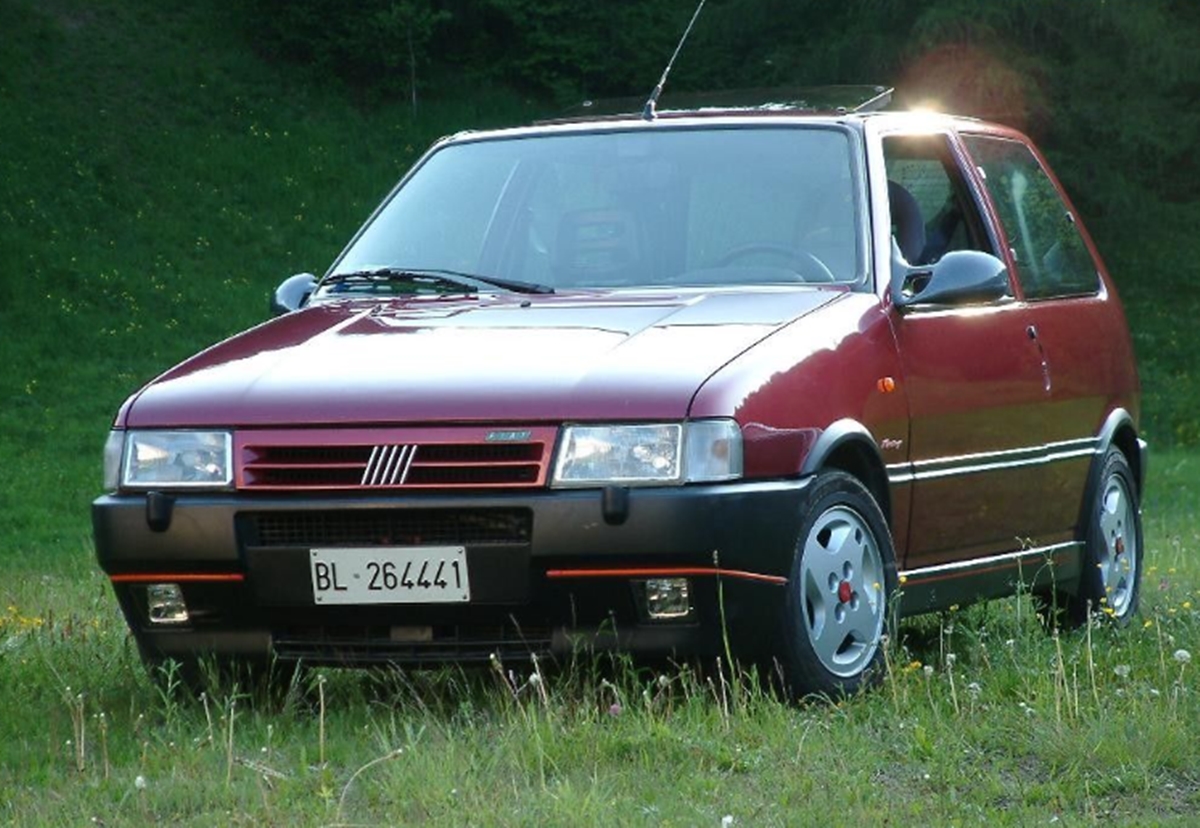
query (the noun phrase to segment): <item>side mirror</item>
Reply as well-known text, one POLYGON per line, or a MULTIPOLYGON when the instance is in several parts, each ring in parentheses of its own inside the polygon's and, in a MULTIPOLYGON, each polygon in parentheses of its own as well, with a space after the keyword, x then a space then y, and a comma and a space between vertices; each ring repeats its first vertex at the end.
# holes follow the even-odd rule
POLYGON ((317 281, 316 277, 310 273, 301 273, 290 277, 281 283, 276 289, 271 299, 270 306, 273 315, 281 315, 298 309, 305 304, 315 288, 317 281))
POLYGON ((925 304, 944 305, 967 305, 991 302, 1010 295, 1010 285, 1006 265, 998 258, 988 253, 968 250, 953 251, 946 254, 935 265, 911 267, 894 249, 892 266, 893 272, 892 284, 893 302, 899 308, 925 304))

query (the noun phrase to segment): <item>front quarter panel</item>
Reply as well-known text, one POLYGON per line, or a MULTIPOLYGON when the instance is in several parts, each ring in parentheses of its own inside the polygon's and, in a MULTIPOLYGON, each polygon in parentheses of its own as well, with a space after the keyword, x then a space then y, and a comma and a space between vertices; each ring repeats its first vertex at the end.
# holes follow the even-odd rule
POLYGON ((781 329, 724 367, 701 387, 693 401, 690 414, 695 418, 733 416, 743 428, 746 476, 750 479, 798 475, 821 434, 835 422, 849 419, 862 424, 880 448, 884 463, 898 463, 907 460, 907 407, 892 328, 877 296, 869 293, 847 293, 821 309, 781 329))

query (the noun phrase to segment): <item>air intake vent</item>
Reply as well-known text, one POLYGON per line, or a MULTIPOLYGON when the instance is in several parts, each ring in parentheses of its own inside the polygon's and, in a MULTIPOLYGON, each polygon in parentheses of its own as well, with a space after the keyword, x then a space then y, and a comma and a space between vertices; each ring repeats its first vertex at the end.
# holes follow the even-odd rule
POLYGON ((544 483, 556 430, 548 427, 497 430, 472 427, 440 429, 379 429, 259 431, 239 432, 236 437, 238 488, 252 490, 364 490, 541 487, 544 483))
POLYGON ((532 514, 526 509, 378 509, 305 510, 245 513, 240 516, 243 540, 248 546, 263 547, 389 546, 444 545, 529 544, 532 530, 532 514))

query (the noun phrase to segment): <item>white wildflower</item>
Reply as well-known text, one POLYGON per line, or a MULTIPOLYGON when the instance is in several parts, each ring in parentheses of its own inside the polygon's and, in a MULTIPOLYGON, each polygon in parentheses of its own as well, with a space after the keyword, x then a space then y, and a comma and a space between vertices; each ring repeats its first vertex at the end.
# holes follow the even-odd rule
POLYGON ((730 828, 735 825, 735 818, 731 815, 727 814, 722 818, 721 823, 721 828, 730 828))
POLYGON ((138 791, 146 790, 147 786, 147 782, 146 778, 142 775, 137 775, 134 781, 134 786, 138 791))
POLYGON ((1131 672, 1131 667, 1127 664, 1119 664, 1114 667, 1113 671, 1116 676, 1122 679, 1127 678, 1131 672))
POLYGON ((923 672, 926 678, 932 677, 934 673, 934 667, 931 665, 924 665, 923 672))
POLYGON ((1178 649, 1173 654, 1174 660, 1181 665, 1189 663, 1191 659, 1191 655, 1189 651, 1185 649, 1178 649))

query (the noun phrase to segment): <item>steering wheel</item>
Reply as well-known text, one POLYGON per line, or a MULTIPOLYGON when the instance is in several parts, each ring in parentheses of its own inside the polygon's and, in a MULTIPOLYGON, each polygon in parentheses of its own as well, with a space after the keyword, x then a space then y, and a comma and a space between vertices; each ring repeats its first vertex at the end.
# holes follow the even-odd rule
POLYGON ((729 266, 740 259, 758 253, 764 253, 786 258, 790 263, 803 266, 791 268, 806 281, 816 281, 837 282, 836 277, 822 260, 808 251, 775 243, 757 242, 738 246, 725 253, 715 264, 719 267, 729 266), (809 278, 812 274, 820 277, 815 279, 809 278))

